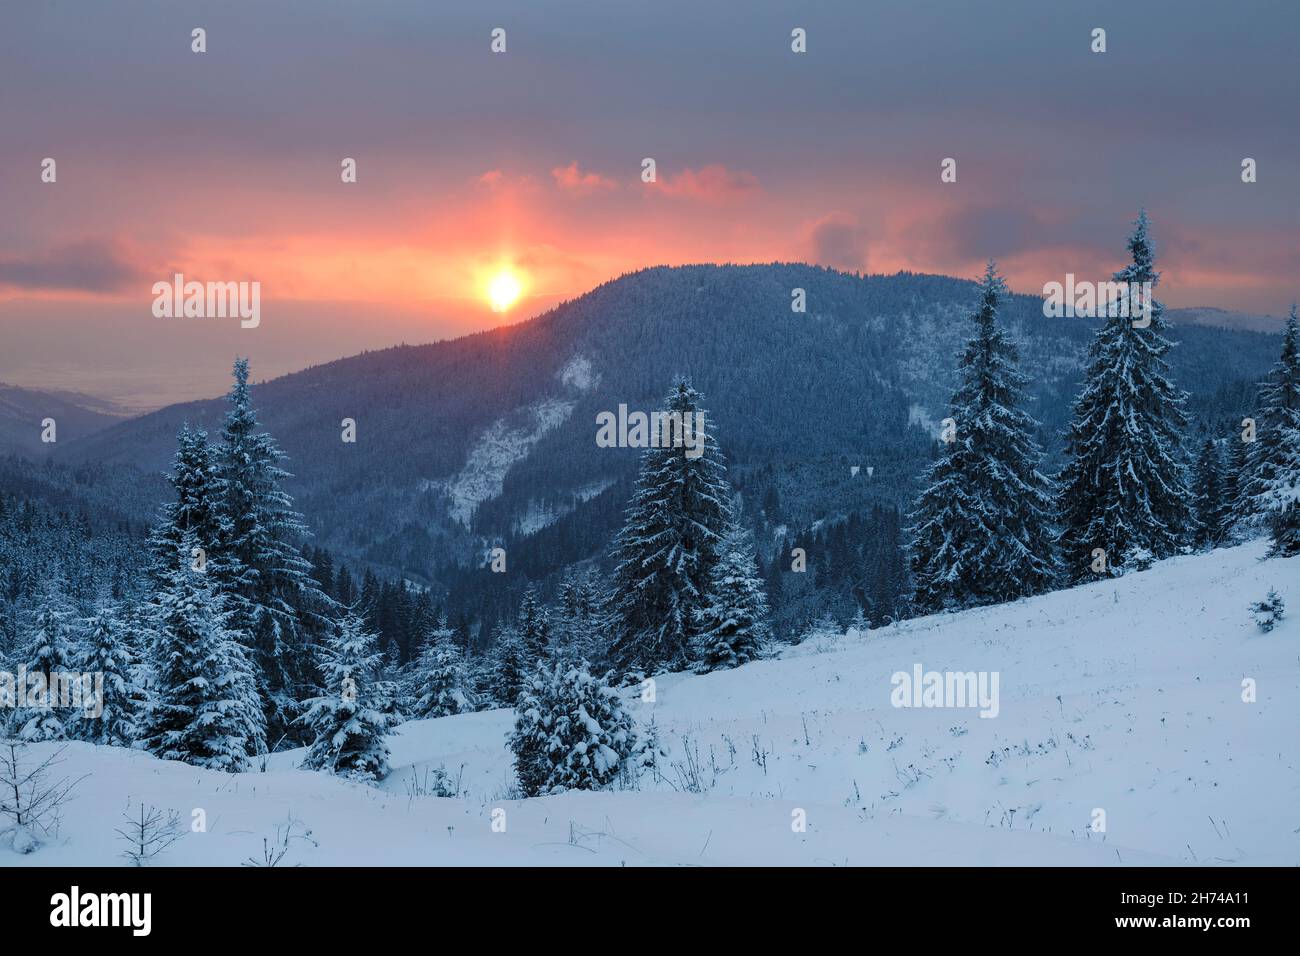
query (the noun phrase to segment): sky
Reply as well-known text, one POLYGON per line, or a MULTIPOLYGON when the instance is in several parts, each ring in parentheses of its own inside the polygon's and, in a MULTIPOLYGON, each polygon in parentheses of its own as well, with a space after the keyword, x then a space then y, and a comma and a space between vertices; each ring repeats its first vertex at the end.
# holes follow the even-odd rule
POLYGON ((1069 273, 1102 281, 1123 264, 1125 235, 1140 206, 1153 220, 1165 303, 1281 315, 1300 294, 1300 76, 1295 53, 1300 7, 1294 0, 1162 0, 1078 2, 931 0, 722 0, 453 2, 449 0, 44 0, 0 5, 0 380, 33 388, 75 388, 141 407, 223 391, 231 355, 252 354, 255 377, 268 377, 373 347, 431 341, 530 317, 625 272, 661 263, 807 261, 870 274, 910 270, 974 277, 995 257, 1014 291, 1035 292, 1069 273), (152 285, 179 273, 194 281, 259 281, 262 323, 249 330, 230 320, 155 318, 152 285), (490 309, 487 288, 504 271, 518 282, 522 297, 504 312, 490 309), (940 162, 956 159, 957 182, 940 182, 940 162), (340 181, 343 158, 356 159, 356 183, 340 181), (1244 157, 1257 161, 1257 182, 1240 181, 1244 157), (191 51, 193 28, 206 30, 206 53, 191 51), (791 51, 793 28, 806 30, 806 53, 791 51), (506 52, 491 51, 491 30, 505 29, 506 52), (642 159, 656 160, 656 182, 642 182, 642 159), (56 182, 41 181, 44 158, 56 160, 56 182), (1096 27, 1106 29, 1106 52, 1091 52, 1096 27))

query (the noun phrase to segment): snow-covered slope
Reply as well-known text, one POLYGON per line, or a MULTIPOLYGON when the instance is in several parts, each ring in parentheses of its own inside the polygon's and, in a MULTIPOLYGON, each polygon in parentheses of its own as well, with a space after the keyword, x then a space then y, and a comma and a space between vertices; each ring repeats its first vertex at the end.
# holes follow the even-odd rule
POLYGON ((70 744, 61 773, 90 774, 65 816, 60 841, 26 857, 0 851, 0 864, 112 864, 122 844, 113 831, 122 809, 140 802, 177 810, 187 822, 196 807, 206 811, 207 833, 190 833, 158 859, 173 864, 238 864, 261 848, 291 816, 311 830, 311 840, 293 839, 285 864, 812 864, 1300 864, 1300 624, 1289 618, 1265 636, 1252 624, 1246 607, 1274 586, 1300 615, 1300 559, 1264 561, 1262 544, 1162 562, 1151 571, 1000 607, 921 619, 900 626, 802 644, 781 658, 707 676, 673 675, 659 679, 653 705, 628 697, 641 722, 653 720, 670 753, 636 791, 567 794, 530 800, 510 800, 514 782, 504 741, 512 715, 499 711, 405 724, 391 740, 394 773, 376 790, 293 769, 295 754, 277 755, 267 773, 230 777, 119 750, 70 744), (894 708, 892 675, 920 664, 926 671, 998 672, 998 716, 983 719, 975 708, 894 708), (413 796, 443 767, 461 797, 413 796), (1243 701, 1243 680, 1254 681, 1256 700, 1243 701), (494 810, 504 810, 504 832, 492 829, 494 810))

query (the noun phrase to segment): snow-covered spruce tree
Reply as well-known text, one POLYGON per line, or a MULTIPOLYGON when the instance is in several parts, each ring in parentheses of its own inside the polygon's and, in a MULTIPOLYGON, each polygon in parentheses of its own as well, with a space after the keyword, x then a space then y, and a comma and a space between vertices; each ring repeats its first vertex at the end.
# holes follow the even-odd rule
POLYGON ((17 656, 19 667, 25 670, 34 706, 20 706, 10 714, 10 732, 22 740, 34 742, 62 740, 74 734, 74 725, 81 713, 76 709, 58 706, 59 688, 74 669, 76 638, 74 611, 64 594, 64 582, 60 575, 46 583, 30 625, 29 635, 17 656), (42 684, 33 690, 32 680, 37 674, 42 684))
POLYGON ((759 658, 770 640, 767 599, 762 579, 758 573, 752 546, 745 531, 733 523, 721 546, 721 557, 713 572, 706 607, 699 613, 695 670, 702 672, 736 667, 759 658))
POLYGON ((155 583, 155 590, 148 593, 143 599, 129 602, 121 607, 119 618, 132 664, 128 672, 127 683, 130 700, 128 711, 133 717, 138 741, 146 713, 150 705, 156 673, 152 663, 158 642, 158 622, 160 618, 159 610, 153 602, 155 596, 161 589, 155 583))
POLYGON ((1244 492, 1248 478, 1248 451, 1251 445, 1243 439, 1240 431, 1234 430, 1228 440, 1224 464, 1223 494, 1225 510, 1225 536, 1227 541, 1235 543, 1244 539, 1250 507, 1245 503, 1244 492))
POLYGON ((1263 633, 1270 633, 1285 616, 1285 603, 1275 589, 1271 588, 1263 600, 1251 604, 1249 609, 1256 624, 1263 633))
POLYGON ((1037 424, 1020 407, 1026 380, 1018 370, 1018 350, 998 323, 999 300, 1007 290, 991 261, 979 286, 980 305, 972 317, 977 329, 958 359, 960 383, 952 397, 950 414, 956 423, 956 440, 946 445, 922 482, 924 487, 911 514, 911 566, 915 584, 915 605, 923 612, 1003 602, 1049 590, 1056 574, 1051 518, 1052 506, 1050 482, 1037 470, 1043 454, 1031 435, 1037 424))
POLYGON ((594 790, 607 786, 619 773, 621 765, 637 752, 637 735, 634 719, 624 710, 619 695, 600 678, 593 676, 584 665, 556 665, 540 667, 527 683, 516 706, 516 723, 508 742, 515 755, 515 764, 521 792, 530 797, 572 789, 594 790))
POLYGON ((444 717, 471 710, 466 667, 459 648, 452 639, 453 631, 447 627, 445 616, 422 649, 415 664, 417 679, 416 687, 419 694, 411 713, 414 718, 444 717))
POLYGON ((1247 450, 1247 474, 1242 491, 1244 503, 1253 515, 1263 516, 1273 540, 1270 555, 1292 555, 1300 553, 1300 327, 1294 304, 1284 332, 1281 358, 1260 390, 1260 408, 1256 440, 1247 450))
POLYGON ((665 414, 691 429, 689 443, 680 435, 666 447, 650 447, 643 453, 636 489, 611 554, 616 563, 609 606, 610 662, 620 670, 682 670, 690 664, 690 653, 697 630, 696 612, 705 609, 707 590, 731 516, 724 461, 711 422, 707 422, 699 393, 685 380, 675 386, 666 400, 665 414))
POLYGON ((215 449, 210 445, 205 430, 191 430, 186 424, 180 431, 172 470, 168 477, 176 498, 162 507, 160 519, 151 531, 149 539, 151 576, 156 587, 169 579, 180 542, 186 533, 192 534, 205 562, 219 560, 222 537, 221 517, 217 510, 217 462, 215 449))
POLYGON ((605 601, 595 572, 577 573, 570 570, 561 581, 558 596, 558 616, 552 639, 553 657, 570 663, 585 660, 597 660, 605 650, 600 642, 603 634, 603 608, 605 601))
POLYGON ((265 724, 254 670, 239 634, 231 628, 234 615, 227 607, 227 599, 206 572, 193 570, 190 557, 196 540, 190 532, 183 536, 163 589, 154 599, 159 609, 153 662, 152 701, 141 723, 140 738, 142 747, 159 757, 228 772, 239 772, 248 768, 249 756, 266 751, 265 724))
POLYGON ((101 607, 87 622, 77 667, 84 674, 102 675, 102 699, 99 703, 97 716, 84 713, 76 728, 78 738, 100 745, 130 747, 136 739, 140 690, 135 683, 136 661, 126 631, 112 607, 101 607))
POLYGON ((1225 469, 1218 441, 1208 437, 1203 444, 1196 464, 1193 491, 1195 498, 1195 546, 1202 549, 1210 549, 1220 546, 1227 539, 1232 517, 1227 494, 1225 469))
MULTIPOLYGON (((1193 520, 1183 437, 1187 424, 1184 394, 1170 382, 1165 355, 1173 345, 1163 336, 1169 327, 1163 316, 1163 306, 1152 297, 1149 303, 1149 319, 1118 316, 1106 317, 1090 345, 1083 389, 1075 402, 1066 442, 1067 462, 1059 478, 1061 560, 1066 578, 1071 584, 1092 578, 1093 550, 1102 549, 1109 572, 1139 569, 1149 560, 1173 556, 1188 539, 1193 520)), ((1115 282, 1158 284, 1154 250, 1143 210, 1128 241, 1133 263, 1114 275, 1115 282)))
POLYGON ((314 738, 302 765, 305 769, 324 770, 367 782, 381 779, 388 774, 389 751, 384 739, 393 719, 381 709, 380 702, 370 700, 371 683, 382 656, 376 649, 377 636, 368 631, 364 619, 350 609, 334 626, 321 651, 321 671, 325 680, 325 693, 306 702, 307 708, 299 720, 313 732, 314 738))
POLYGON ((438 615, 431 628, 429 628, 425 636, 426 641, 433 644, 457 644, 457 630, 449 625, 448 615, 444 612, 438 615))
POLYGON ((516 627, 529 668, 534 667, 548 659, 551 651, 551 628, 547 611, 540 603, 535 589, 530 587, 525 590, 518 614, 516 627))
POLYGON ((289 475, 281 466, 284 457, 270 435, 260 431, 249 393, 247 359, 238 359, 233 367, 235 380, 218 450, 217 509, 222 525, 220 555, 213 569, 215 578, 230 597, 238 629, 249 635, 254 652, 270 734, 292 734, 299 698, 313 685, 312 644, 327 629, 337 607, 317 586, 296 542, 309 534, 305 524, 281 484, 289 475))
POLYGON ((527 679, 528 667, 525 662, 519 638, 513 628, 499 624, 494 632, 489 654, 490 685, 491 695, 497 705, 509 707, 514 706, 527 679))

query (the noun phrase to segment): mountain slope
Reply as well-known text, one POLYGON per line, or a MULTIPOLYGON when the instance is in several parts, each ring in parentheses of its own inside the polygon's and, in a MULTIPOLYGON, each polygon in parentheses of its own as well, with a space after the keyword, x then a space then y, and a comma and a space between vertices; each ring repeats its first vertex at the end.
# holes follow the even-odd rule
POLYGON ((42 391, 16 387, 0 383, 0 454, 42 455, 52 451, 59 442, 68 443, 87 437, 119 423, 129 416, 130 412, 112 403, 84 394, 62 391, 42 391), (54 419, 56 442, 52 444, 42 441, 45 419, 54 419))
MULTIPOLYGON (((1264 636, 1251 624, 1245 606, 1274 586, 1293 607, 1300 598, 1300 558, 1262 561, 1262 542, 1159 563, 1145 572, 997 607, 924 618, 860 635, 829 637, 788 650, 786 657, 703 676, 660 677, 654 705, 629 691, 627 701, 643 726, 653 717, 667 754, 636 790, 512 800, 513 774, 505 744, 512 713, 502 710, 404 724, 390 739, 394 771, 376 790, 295 768, 302 751, 274 755, 267 774, 228 775, 156 760, 145 753, 70 744, 60 774, 94 773, 94 800, 81 793, 57 843, 24 858, 0 849, 0 865, 118 865, 120 808, 139 803, 207 815, 208 833, 187 835, 157 862, 233 866, 260 852, 291 817, 298 821, 286 865, 621 865, 1131 865, 1300 864, 1300 668, 1294 619, 1264 636), (920 663, 926 670, 995 671, 1000 675, 997 716, 985 719, 973 708, 895 708, 891 675, 920 663), (424 793, 440 768, 460 795, 441 799, 424 793), (1244 678, 1255 681, 1257 700, 1242 701, 1244 678), (806 833, 791 828, 797 810, 806 814, 806 833), (495 810, 504 810, 505 831, 492 829, 495 810), (1092 826, 1105 810, 1104 832, 1092 826)), ((34 757, 55 749, 44 743, 30 748, 34 757)))
MULTIPOLYGON (((520 535, 566 515, 585 515, 592 536, 606 541, 637 463, 637 450, 595 446, 595 416, 602 411, 657 408, 674 375, 689 375, 704 393, 735 483, 755 505, 769 485, 780 491, 785 521, 795 528, 878 501, 905 502, 932 450, 933 427, 945 416, 955 354, 967 335, 975 285, 963 280, 912 274, 858 277, 810 265, 657 267, 622 277, 531 321, 447 342, 367 353, 277 379, 254 389, 262 419, 290 456, 294 491, 323 545, 422 578, 443 562, 476 560, 485 541, 520 535), (344 417, 357 420, 357 444, 339 441, 344 417), (791 312, 791 289, 806 289, 807 313, 791 312), (864 473, 850 481, 853 464, 864 473)), ((1193 411, 1205 417, 1237 416, 1248 407, 1251 387, 1273 360, 1274 341, 1263 335, 1189 325, 1178 329, 1173 364, 1177 381, 1195 390, 1193 411)), ((1004 316, 1020 338, 1045 445, 1057 449, 1092 326, 1087 319, 1044 319, 1037 297, 1011 296, 1004 316)), ((184 420, 216 430, 225 407, 220 400, 173 406, 61 448, 70 460, 128 463, 156 472, 168 466, 177 429, 184 420)))
POLYGON ((1187 323, 1236 330, 1244 330, 1280 334, 1285 324, 1285 317, 1259 314, 1204 306, 1166 310, 1166 315, 1174 324, 1187 323))

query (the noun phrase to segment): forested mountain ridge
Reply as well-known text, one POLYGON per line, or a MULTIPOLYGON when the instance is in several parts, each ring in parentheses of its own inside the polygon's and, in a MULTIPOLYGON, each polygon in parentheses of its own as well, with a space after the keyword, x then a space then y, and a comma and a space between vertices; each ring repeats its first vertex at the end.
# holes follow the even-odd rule
POLYGON ((57 440, 69 441, 88 436, 120 422, 130 414, 128 410, 107 401, 75 392, 34 390, 0 383, 0 454, 38 455, 57 440), (52 433, 44 423, 48 419, 54 419, 55 429, 52 433))
MULTIPOLYGON (((797 263, 772 265, 656 267, 621 277, 532 320, 446 342, 365 353, 260 384, 253 391, 262 421, 290 457, 291 488, 319 543, 346 556, 424 580, 449 563, 476 563, 489 543, 530 541, 539 552, 527 561, 540 574, 600 552, 617 524, 639 451, 598 447, 594 438, 600 411, 653 410, 674 375, 688 375, 704 395, 711 422, 753 524, 800 529, 882 503, 901 506, 913 494, 952 386, 953 355, 965 340, 976 295, 974 282, 934 275, 857 276, 797 263), (356 420, 356 444, 340 440, 345 417, 356 420), (807 312, 791 310, 793 289, 806 291, 807 312), (779 502, 779 514, 765 514, 763 500, 779 502)), ((1274 359, 1275 341, 1263 334, 1184 324, 1175 330, 1174 381, 1191 392, 1191 418, 1221 426, 1248 412, 1256 383, 1274 359)), ((1021 345, 1033 415, 1043 423, 1040 440, 1054 462, 1094 321, 1044 318, 1039 296, 1011 295, 1004 304, 1003 319, 1021 345)), ((175 405, 57 447, 56 461, 132 465, 154 475, 167 468, 181 423, 216 430, 225 402, 215 400, 175 405)))

